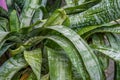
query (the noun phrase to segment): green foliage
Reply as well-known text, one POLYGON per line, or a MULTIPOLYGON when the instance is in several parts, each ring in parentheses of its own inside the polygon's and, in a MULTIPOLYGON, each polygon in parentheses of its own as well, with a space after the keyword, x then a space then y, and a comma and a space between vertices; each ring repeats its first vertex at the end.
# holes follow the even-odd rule
POLYGON ((39 49, 35 49, 37 50, 28 51, 24 51, 24 55, 25 59, 31 67, 38 80, 40 80, 40 75, 41 71, 40 67, 41 68, 42 59, 41 50, 39 49))
POLYGON ((61 51, 57 52, 59 51, 56 52, 53 50, 49 48, 47 48, 48 52, 49 67, 50 75, 50 79, 53 80, 72 80, 72 76, 71 73, 72 73, 71 70, 72 72, 71 65, 71 64, 68 58, 65 56, 64 51, 61 51))
POLYGON ((28 65, 24 58, 22 54, 19 54, 15 56, 6 61, 0 68, 0 73, 1 71, 0 75, 0 79, 3 80, 11 80, 12 78, 16 73, 17 72, 28 65))
POLYGON ((120 80, 120 49, 119 51, 120 45, 120 35, 119 37, 120 32, 119 28, 120 28, 119 24, 120 12, 119 10, 120 6, 120 0, 49 0, 7 0, 9 11, 7 12, 0 7, 0 60, 2 60, 0 64, 0 80, 106 80, 105 71, 108 67, 109 59, 112 59, 115 63, 115 73, 114 80, 120 80))

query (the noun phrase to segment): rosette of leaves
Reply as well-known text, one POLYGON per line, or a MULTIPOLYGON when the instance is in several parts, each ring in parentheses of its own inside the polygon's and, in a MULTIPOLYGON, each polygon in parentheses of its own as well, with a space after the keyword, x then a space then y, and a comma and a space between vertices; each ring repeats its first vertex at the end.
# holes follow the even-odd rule
POLYGON ((60 0, 49 0, 51 1, 43 0, 7 0, 8 7, 9 11, 4 11, 0 11, 4 14, 2 16, 0 13, 0 57, 1 61, 0 72, 0 80, 106 80, 105 71, 107 68, 109 63, 109 59, 112 59, 115 63, 115 71, 114 80, 119 80, 120 78, 119 63, 120 59, 119 54, 120 53, 119 48, 119 44, 120 38, 118 34, 120 33, 119 28, 119 20, 120 15, 119 10, 119 6, 120 0, 64 0, 66 1, 60 0), (4 12, 8 14, 7 17, 4 12))

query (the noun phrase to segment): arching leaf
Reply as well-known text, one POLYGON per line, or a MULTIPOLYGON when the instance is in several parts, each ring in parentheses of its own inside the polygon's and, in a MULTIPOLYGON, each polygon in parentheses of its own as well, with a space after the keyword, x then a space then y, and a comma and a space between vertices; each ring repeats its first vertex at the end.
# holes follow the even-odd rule
POLYGON ((65 57, 64 53, 65 55, 64 51, 57 51, 57 52, 49 48, 47 48, 48 54, 49 67, 50 73, 50 79, 53 80, 72 80, 71 69, 71 65, 69 59, 66 58, 68 57, 65 57))
POLYGON ((42 54, 40 49, 35 49, 37 50, 28 51, 24 51, 24 55, 25 59, 32 69, 37 78, 37 80, 40 80, 41 72, 41 68, 42 58, 42 54))
POLYGON ((96 80, 104 79, 101 69, 99 65, 99 63, 97 59, 97 58, 93 52, 83 39, 77 34, 72 30, 66 27, 60 26, 49 26, 51 27, 47 27, 45 28, 50 29, 58 32, 65 36, 65 37, 71 41, 78 51, 80 56, 81 56, 81 60, 82 59, 85 66, 89 74, 91 79, 94 80, 98 79, 96 80), (93 65, 90 65, 91 64, 93 65))
POLYGON ((11 80, 14 75, 21 69, 27 66, 28 65, 26 61, 25 62, 24 58, 22 54, 19 54, 15 56, 6 61, 0 68, 0 79, 3 80, 11 80))
POLYGON ((85 68, 80 56, 76 49, 74 49, 75 47, 68 41, 66 41, 66 39, 62 37, 54 36, 48 36, 50 37, 46 37, 46 38, 51 40, 56 43, 64 50, 66 54, 69 58, 71 61, 71 62, 78 72, 82 78, 84 80, 89 79, 89 76, 87 72, 86 73, 86 68, 85 68))
MULTIPOLYGON (((103 55, 99 52, 95 52, 97 57, 98 57, 98 59, 100 63, 103 70, 107 69, 109 63, 109 59, 105 56, 103 55)), ((94 34, 92 37, 92 44, 99 45, 97 46, 102 45, 106 45, 106 44, 104 40, 104 35, 102 34, 94 34)), ((107 44, 108 44, 108 43, 107 42, 107 44)))
MULTIPOLYGON (((119 2, 120 4, 119 0, 101 0, 101 2, 92 7, 86 11, 84 11, 84 12, 72 15, 69 16, 72 29, 73 28, 80 28, 82 27, 95 25, 102 24, 110 22, 114 20, 116 20, 120 18, 119 9, 119 2)), ((95 0, 93 1, 97 1, 99 0, 95 0)))

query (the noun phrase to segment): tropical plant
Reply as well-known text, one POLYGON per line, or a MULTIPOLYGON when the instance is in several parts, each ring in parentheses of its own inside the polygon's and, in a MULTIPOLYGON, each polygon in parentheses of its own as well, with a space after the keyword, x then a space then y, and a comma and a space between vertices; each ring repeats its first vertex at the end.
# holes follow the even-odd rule
MULTIPOLYGON (((113 75, 115 72, 114 80, 120 80, 120 52, 119 48, 120 44, 119 43, 120 39, 119 32, 120 34, 119 26, 120 10, 119 0, 6 0, 8 6, 8 12, 5 6, 5 1, 4 4, 0 4, 1 8, 0 9, 0 65, 1 63, 0 70, 0 80, 106 80, 105 72, 109 65, 109 60, 113 60, 115 68, 113 75)), ((4 0, 1 0, 0 3, 4 0)))

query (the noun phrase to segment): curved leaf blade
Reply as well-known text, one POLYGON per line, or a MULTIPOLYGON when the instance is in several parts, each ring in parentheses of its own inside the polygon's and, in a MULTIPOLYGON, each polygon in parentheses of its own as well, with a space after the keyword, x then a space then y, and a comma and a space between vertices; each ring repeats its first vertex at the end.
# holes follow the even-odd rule
POLYGON ((24 55, 25 59, 27 62, 31 67, 38 80, 40 80, 41 70, 42 56, 41 50, 39 49, 34 49, 36 50, 28 51, 24 51, 24 55))
MULTIPOLYGON (((103 70, 107 69, 109 61, 109 59, 105 56, 101 54, 99 53, 101 52, 96 52, 96 54, 100 63, 103 70)), ((96 34, 98 35, 94 34, 92 37, 92 43, 98 45, 98 46, 101 45, 106 45, 105 40, 104 42, 104 38, 102 34, 96 34)))
POLYGON ((21 69, 27 66, 28 65, 26 61, 25 62, 24 58, 22 54, 19 54, 11 58, 3 64, 0 68, 0 79, 3 80, 11 80, 14 75, 21 69))
POLYGON ((58 52, 57 50, 57 52, 52 49, 48 48, 47 47, 48 55, 49 65, 50 75, 50 79, 53 80, 72 80, 71 69, 71 64, 68 58, 64 56, 66 55, 65 54, 64 51, 58 52))
POLYGON ((0 50, 0 57, 12 46, 14 45, 12 44, 7 44, 9 45, 4 45, 0 50))
POLYGON ((17 31, 18 32, 20 28, 19 22, 17 14, 18 13, 14 10, 13 10, 10 15, 10 31, 17 31))
POLYGON ((46 38, 51 40, 56 43, 65 51, 67 56, 68 56, 71 61, 71 62, 78 72, 82 78, 84 80, 90 79, 89 78, 89 76, 87 72, 86 71, 85 66, 84 68, 83 63, 81 59, 80 58, 79 54, 73 45, 67 40, 63 37, 57 36, 48 36, 50 37, 46 37, 46 38))
POLYGON ((9 32, 0 31, 0 44, 1 42, 9 33, 9 32))
POLYGON ((96 56, 95 55, 92 50, 91 48, 90 50, 90 48, 84 41, 81 37, 72 30, 66 27, 60 26, 49 26, 51 27, 46 27, 47 29, 51 29, 60 33, 63 35, 72 42, 80 54, 81 57, 87 70, 89 74, 91 79, 94 80, 99 80, 104 79, 104 77, 102 73, 102 71, 99 65, 99 63, 96 56))
POLYGON ((112 59, 116 61, 116 62, 120 62, 120 51, 113 48, 102 46, 96 46, 94 45, 93 49, 95 49, 95 50, 100 52, 112 59))
MULTIPOLYGON (((107 37, 109 41, 111 47, 115 49, 119 49, 120 45, 120 43, 119 45, 120 39, 118 35, 108 34, 106 34, 107 37)), ((115 76, 115 80, 119 80, 120 78, 120 63, 116 63, 116 64, 115 68, 116 67, 115 71, 116 75, 115 76)), ((119 57, 119 54, 118 55, 119 57)))

